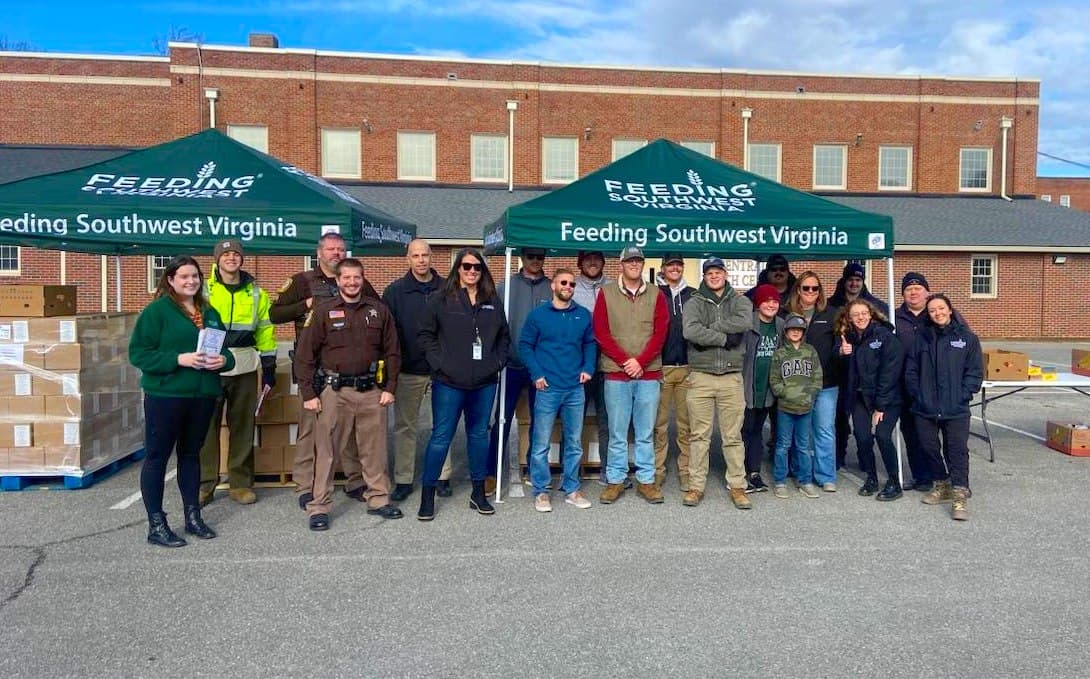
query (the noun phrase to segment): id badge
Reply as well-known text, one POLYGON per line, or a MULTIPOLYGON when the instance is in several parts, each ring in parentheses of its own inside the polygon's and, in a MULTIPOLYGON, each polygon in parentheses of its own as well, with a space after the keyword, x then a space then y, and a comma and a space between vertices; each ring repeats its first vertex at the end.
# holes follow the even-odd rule
POLYGON ((483 346, 479 339, 473 343, 472 348, 472 360, 479 361, 483 359, 483 346))

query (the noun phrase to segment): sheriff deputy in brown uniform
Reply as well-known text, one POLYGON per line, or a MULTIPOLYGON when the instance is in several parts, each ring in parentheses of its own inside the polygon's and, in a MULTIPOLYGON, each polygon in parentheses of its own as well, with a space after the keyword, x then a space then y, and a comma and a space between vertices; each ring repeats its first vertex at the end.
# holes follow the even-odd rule
MULTIPOLYGON (((337 297, 338 291, 335 269, 346 254, 346 242, 338 232, 328 232, 319 239, 316 254, 319 265, 313 269, 300 272, 287 279, 278 291, 278 297, 271 305, 269 314, 272 324, 295 323, 296 350, 309 311, 319 302, 337 297)), ((296 484, 297 499, 301 510, 313 499, 314 437, 316 413, 301 408, 298 426, 295 458, 293 464, 293 480, 296 484)), ((346 493, 358 501, 363 501, 363 483, 354 446, 350 444, 342 453, 342 466, 348 478, 344 487, 346 493)), ((365 278, 361 294, 378 299, 378 294, 365 278)))
POLYGON ((400 347, 394 320, 387 307, 377 299, 363 294, 363 265, 357 258, 346 258, 337 265, 338 297, 318 304, 311 310, 298 343, 295 364, 304 411, 316 413, 313 497, 306 505, 311 531, 328 530, 333 484, 333 458, 335 450, 344 450, 354 440, 366 489, 363 496, 368 505, 368 513, 388 519, 402 518, 402 512, 388 501, 389 485, 386 442, 387 406, 393 403, 400 363, 400 347))

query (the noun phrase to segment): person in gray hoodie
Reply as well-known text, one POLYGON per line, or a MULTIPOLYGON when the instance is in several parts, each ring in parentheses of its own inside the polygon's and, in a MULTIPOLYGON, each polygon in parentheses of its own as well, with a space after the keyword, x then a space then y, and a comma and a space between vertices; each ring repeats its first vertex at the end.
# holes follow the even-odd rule
MULTIPOLYGON (((579 251, 577 262, 579 273, 576 277, 576 288, 572 301, 593 313, 596 302, 602 288, 611 282, 604 274, 604 253, 600 251, 579 251)), ((605 403, 603 373, 596 370, 591 379, 583 385, 585 401, 584 416, 593 403, 596 421, 598 449, 601 462, 601 470, 599 480, 600 485, 606 485, 606 449, 609 438, 608 420, 605 403)), ((632 480, 626 480, 626 487, 630 487, 632 480)))
MULTIPOLYGON (((521 255, 523 266, 519 271, 497 286, 497 295, 501 303, 505 296, 505 288, 510 287, 510 297, 507 317, 511 338, 519 338, 528 314, 538 305, 550 303, 552 298, 551 281, 544 273, 545 250, 538 248, 522 248, 521 255)), ((527 393, 530 416, 529 440, 533 441, 533 417, 536 391, 529 373, 513 342, 505 371, 507 377, 503 409, 505 439, 511 430, 510 424, 517 404, 523 393, 527 393)), ((493 422, 490 434, 487 464, 488 474, 485 483, 485 494, 493 492, 495 487, 495 474, 500 449, 499 440, 498 411, 497 420, 493 422)))
POLYGON ((743 368, 744 334, 752 328, 752 305, 748 299, 733 289, 727 279, 725 263, 719 258, 710 258, 703 263, 703 283, 683 307, 683 334, 688 343, 688 358, 691 371, 687 400, 690 422, 689 490, 683 495, 683 504, 690 507, 699 504, 704 494, 709 462, 709 450, 714 417, 717 412, 731 500, 738 509, 750 509, 751 504, 745 493, 746 486, 744 456, 741 429, 745 407, 742 372, 743 368))
POLYGON ((745 333, 744 345, 743 380, 746 407, 741 431, 745 450, 745 464, 747 479, 746 493, 761 492, 769 490, 760 475, 764 449, 762 435, 764 423, 773 410, 774 397, 769 387, 772 355, 780 343, 785 318, 778 315, 780 307, 779 293, 773 285, 763 284, 756 288, 751 298, 754 306, 752 328, 745 333))

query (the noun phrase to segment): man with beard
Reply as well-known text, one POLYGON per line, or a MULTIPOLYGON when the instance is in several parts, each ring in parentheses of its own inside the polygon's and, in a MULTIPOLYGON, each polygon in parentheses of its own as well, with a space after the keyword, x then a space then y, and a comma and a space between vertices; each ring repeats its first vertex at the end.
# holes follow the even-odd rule
MULTIPOLYGON (((576 283, 573 301, 593 313, 595 304, 602 288, 611 282, 604 276, 604 254, 600 251, 579 251, 577 262, 580 274, 575 278, 576 283)), ((605 405, 602 373, 596 369, 591 380, 583 384, 585 400, 584 413, 593 403, 596 420, 598 449, 601 465, 599 480, 600 485, 606 485, 606 448, 609 440, 608 417, 605 405)), ((626 478, 626 487, 631 487, 631 481, 626 478)))

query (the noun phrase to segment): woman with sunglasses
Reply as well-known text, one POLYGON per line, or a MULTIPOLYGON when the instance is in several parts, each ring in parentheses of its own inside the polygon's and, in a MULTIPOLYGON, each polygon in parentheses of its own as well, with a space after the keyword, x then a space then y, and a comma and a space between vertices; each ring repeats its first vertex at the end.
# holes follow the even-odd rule
POLYGON ((921 446, 929 460, 934 481, 933 488, 921 499, 926 505, 952 503, 951 517, 955 520, 967 521, 969 459, 968 444, 970 415, 969 404, 974 394, 981 388, 984 374, 980 341, 960 319, 948 298, 942 294, 932 294, 927 299, 925 320, 906 359, 905 375, 906 389, 912 398, 912 409, 921 446))
POLYGON ((822 388, 814 401, 812 413, 812 436, 814 481, 825 492, 836 492, 835 438, 834 429, 841 367, 835 331, 835 322, 838 309, 828 303, 821 280, 815 272, 807 270, 798 277, 789 297, 785 314, 795 314, 803 316, 808 322, 804 340, 817 351, 822 367, 822 388))
POLYGON ((438 478, 460 418, 465 417, 466 444, 472 488, 470 507, 484 515, 495 514, 484 492, 488 451, 488 425, 497 388, 497 376, 508 360, 510 340, 508 324, 492 277, 482 254, 475 249, 465 248, 456 252, 450 272, 443 286, 429 301, 421 320, 418 340, 432 371, 432 401, 433 425, 424 460, 421 503, 417 518, 425 522, 435 517, 435 494, 438 478))
POLYGON ((859 494, 863 496, 873 495, 879 489, 873 447, 876 438, 888 477, 887 482, 877 496, 879 501, 893 501, 903 495, 898 472, 898 455, 893 435, 901 408, 901 385, 904 351, 887 318, 869 302, 860 298, 848 303, 838 316, 836 332, 841 339, 840 352, 848 363, 847 397, 861 470, 867 475, 859 494))

